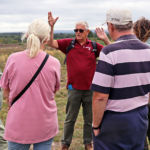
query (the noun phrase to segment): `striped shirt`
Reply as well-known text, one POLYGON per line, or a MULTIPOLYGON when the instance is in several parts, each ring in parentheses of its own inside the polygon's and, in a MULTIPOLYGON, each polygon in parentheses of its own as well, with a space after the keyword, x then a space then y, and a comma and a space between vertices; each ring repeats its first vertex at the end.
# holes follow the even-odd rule
POLYGON ((108 101, 106 106, 106 110, 110 110, 118 112, 125 112, 139 107, 147 104, 149 99, 150 85, 150 47, 139 40, 137 39, 135 35, 125 35, 118 38, 115 43, 109 45, 103 48, 100 54, 100 56, 96 71, 92 82, 91 89, 92 90, 102 93, 109 94, 109 96, 108 101))

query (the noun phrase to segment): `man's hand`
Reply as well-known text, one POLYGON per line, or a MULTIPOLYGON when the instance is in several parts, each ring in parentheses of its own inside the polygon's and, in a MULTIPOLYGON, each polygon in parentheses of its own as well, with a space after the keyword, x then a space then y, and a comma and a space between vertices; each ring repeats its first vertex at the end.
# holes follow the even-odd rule
POLYGON ((54 19, 51 12, 48 12, 48 22, 51 27, 53 27, 58 19, 60 17, 57 17, 54 19))
POLYGON ((95 31, 99 39, 105 42, 106 46, 107 45, 111 44, 103 28, 99 29, 101 28, 96 28, 96 30, 95 31))
POLYGON ((99 29, 101 28, 96 28, 96 30, 95 31, 99 39, 104 41, 107 37, 107 36, 103 28, 99 29))
POLYGON ((58 42, 55 40, 54 39, 53 35, 54 36, 53 34, 54 30, 54 26, 59 17, 58 17, 54 19, 51 12, 48 12, 48 22, 51 27, 50 38, 48 42, 47 43, 48 45, 54 48, 58 49, 58 42))
POLYGON ((93 129, 94 135, 96 136, 100 133, 100 129, 96 130, 93 129))

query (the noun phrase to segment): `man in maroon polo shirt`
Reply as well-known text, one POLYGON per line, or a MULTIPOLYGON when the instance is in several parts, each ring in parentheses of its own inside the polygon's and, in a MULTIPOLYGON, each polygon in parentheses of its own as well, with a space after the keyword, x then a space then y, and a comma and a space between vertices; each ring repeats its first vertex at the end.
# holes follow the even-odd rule
MULTIPOLYGON (((85 147, 86 150, 93 150, 91 142, 92 142, 92 101, 93 91, 90 90, 90 88, 93 77, 96 67, 95 54, 93 50, 92 43, 87 37, 90 31, 87 22, 83 21, 80 21, 76 23, 76 28, 74 31, 76 32, 76 36, 75 40, 76 42, 73 49, 70 50, 67 55, 67 59, 66 63, 67 67, 67 75, 68 79, 67 83, 68 93, 68 97, 66 111, 66 119, 64 125, 64 131, 63 136, 61 141, 62 143, 62 150, 68 150, 69 146, 70 146, 73 134, 74 129, 74 125, 76 121, 80 107, 81 103, 82 104, 83 110, 84 126, 83 133, 83 139, 85 147)), ((51 27, 50 39, 48 43, 48 45, 52 47, 61 50, 65 55, 66 53, 66 48, 69 46, 72 39, 68 38, 68 39, 55 40, 53 39, 53 35, 54 25, 58 18, 54 19, 51 12, 49 12, 48 15, 48 20, 49 24, 51 27)), ((101 30, 101 35, 98 37, 100 38, 107 44, 109 44, 109 41, 104 31, 105 30, 101 30)), ((100 52, 103 47, 103 46, 98 43, 97 44, 97 51, 96 56, 98 57, 100 52)))

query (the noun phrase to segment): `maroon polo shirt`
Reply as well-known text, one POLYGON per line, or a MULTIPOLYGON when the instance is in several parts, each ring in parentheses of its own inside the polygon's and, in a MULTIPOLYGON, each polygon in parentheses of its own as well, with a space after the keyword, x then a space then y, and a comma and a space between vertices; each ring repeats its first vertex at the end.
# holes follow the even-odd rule
MULTIPOLYGON (((95 53, 91 51, 93 50, 93 49, 91 41, 88 38, 85 44, 81 45, 76 39, 76 43, 73 49, 71 49, 67 55, 67 59, 66 63, 67 67, 67 76, 68 82, 67 80, 67 85, 72 84, 72 85, 74 89, 83 90, 89 90, 91 85, 94 74, 96 68, 95 53)), ((73 40, 70 38, 66 39, 57 40, 58 44, 58 49, 62 51, 65 55, 66 53, 66 48, 71 44, 69 43, 73 40)), ((102 50, 103 46, 98 43, 97 44, 97 57, 98 57, 101 50, 102 50)))

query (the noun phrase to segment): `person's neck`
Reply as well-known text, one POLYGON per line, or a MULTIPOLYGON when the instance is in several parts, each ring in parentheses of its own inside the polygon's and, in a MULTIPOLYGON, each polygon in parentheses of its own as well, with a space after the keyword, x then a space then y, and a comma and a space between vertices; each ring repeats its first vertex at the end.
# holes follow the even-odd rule
POLYGON ((132 30, 127 30, 129 31, 121 31, 123 32, 116 31, 114 34, 114 39, 115 41, 120 37, 124 35, 133 35, 133 34, 132 30))
POLYGON ((43 51, 45 47, 45 44, 44 44, 40 46, 40 50, 43 51))
POLYGON ((84 40, 78 40, 79 44, 82 45, 88 40, 86 39, 84 40))

